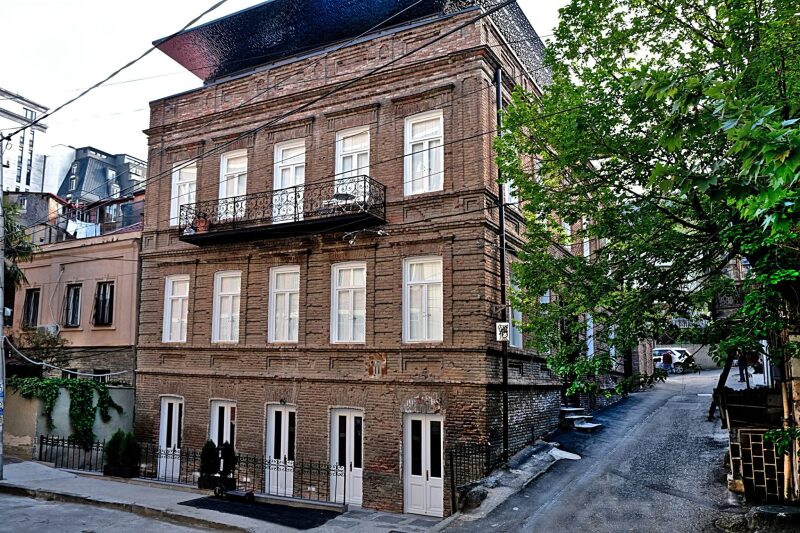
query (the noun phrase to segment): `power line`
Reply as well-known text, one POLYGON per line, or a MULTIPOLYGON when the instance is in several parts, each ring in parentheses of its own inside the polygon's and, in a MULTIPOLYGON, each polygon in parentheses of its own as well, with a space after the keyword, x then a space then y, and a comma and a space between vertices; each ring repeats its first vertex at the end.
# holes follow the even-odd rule
POLYGON ((246 131, 200 155, 183 162, 181 167, 169 169, 136 184, 137 187, 162 178, 205 158, 218 153, 234 143, 269 127, 290 116, 306 109, 326 98, 386 69, 390 66, 451 35, 517 1, 515 0, 508 0, 483 12, 479 15, 443 33, 421 45, 379 66, 360 76, 351 79, 341 84, 319 96, 253 129, 246 131))
POLYGON ((108 377, 131 373, 131 371, 110 372, 105 374, 91 374, 64 368, 42 361, 37 361, 30 358, 24 354, 5 336, 5 341, 14 353, 26 361, 34 365, 56 370, 73 375, 97 378, 102 377, 108 377))
MULTIPOLYGON (((99 87, 123 71, 141 60, 157 48, 154 44, 138 57, 119 68, 101 81, 86 89, 76 96, 52 110, 43 114, 28 124, 18 129, 6 137, 10 138, 31 127, 37 124, 46 118, 51 116, 65 107, 73 103, 95 89, 99 87)), ((229 0, 220 0, 198 16, 194 18, 182 28, 166 39, 169 39, 184 31, 206 15, 226 3, 229 0)))

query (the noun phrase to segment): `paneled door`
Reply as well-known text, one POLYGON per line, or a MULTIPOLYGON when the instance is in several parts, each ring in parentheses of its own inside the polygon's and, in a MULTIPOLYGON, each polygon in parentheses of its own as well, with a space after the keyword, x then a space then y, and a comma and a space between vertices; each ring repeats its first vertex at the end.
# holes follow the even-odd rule
POLYGON ((404 420, 404 438, 403 442, 404 458, 403 464, 404 474, 404 512, 443 517, 443 417, 436 415, 407 414, 404 420))
POLYGON ((289 497, 293 496, 293 489, 295 450, 296 411, 295 407, 279 405, 268 406, 267 427, 267 450, 265 480, 265 493, 270 494, 289 497))
POLYGON ((273 196, 273 223, 279 223, 303 220, 304 202, 305 162, 305 144, 303 140, 298 140, 275 145, 275 154, 273 196))
POLYGON ((179 480, 180 474, 180 453, 182 434, 183 410, 183 399, 176 397, 162 397, 159 436, 159 450, 157 467, 159 480, 170 482, 179 480))
POLYGON ((363 411, 352 409, 336 409, 332 411, 331 430, 331 464, 340 467, 344 467, 344 478, 332 474, 330 484, 332 500, 341 503, 346 503, 358 506, 362 506, 363 468, 363 411))

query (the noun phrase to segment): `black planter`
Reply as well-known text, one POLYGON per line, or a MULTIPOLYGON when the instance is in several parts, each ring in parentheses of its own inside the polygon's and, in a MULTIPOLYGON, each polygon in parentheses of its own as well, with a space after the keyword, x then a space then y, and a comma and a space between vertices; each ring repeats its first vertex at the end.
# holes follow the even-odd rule
POLYGON ((140 466, 126 466, 108 465, 104 465, 103 469, 103 473, 105 476, 109 476, 126 478, 130 478, 139 477, 140 473, 140 466))

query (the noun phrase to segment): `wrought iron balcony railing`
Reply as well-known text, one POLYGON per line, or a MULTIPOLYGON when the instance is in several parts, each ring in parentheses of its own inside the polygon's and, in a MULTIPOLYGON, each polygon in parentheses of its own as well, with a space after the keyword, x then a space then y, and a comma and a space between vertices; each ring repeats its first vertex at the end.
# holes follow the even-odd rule
POLYGON ((360 175, 349 177, 339 177, 335 179, 271 191, 182 205, 180 214, 179 231, 181 240, 196 243, 223 239, 254 237, 283 236, 341 229, 347 231, 386 222, 386 187, 368 176, 360 175))

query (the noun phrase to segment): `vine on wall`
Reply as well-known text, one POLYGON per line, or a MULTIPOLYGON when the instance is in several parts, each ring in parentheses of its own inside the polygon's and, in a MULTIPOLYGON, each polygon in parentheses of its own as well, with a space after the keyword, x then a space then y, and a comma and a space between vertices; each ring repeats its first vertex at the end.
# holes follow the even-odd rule
POLYGON ((52 416, 53 410, 61 388, 67 389, 70 397, 69 417, 73 432, 71 439, 88 449, 96 439, 93 428, 96 413, 99 409, 101 419, 105 424, 111 420, 110 409, 115 409, 119 414, 123 414, 123 408, 112 400, 107 384, 94 381, 81 379, 49 378, 32 377, 22 378, 12 375, 8 380, 8 387, 15 389, 23 397, 28 399, 37 398, 43 402, 43 410, 47 420, 48 430, 52 431, 55 427, 52 416), (97 406, 92 402, 95 391, 98 397, 97 406))

